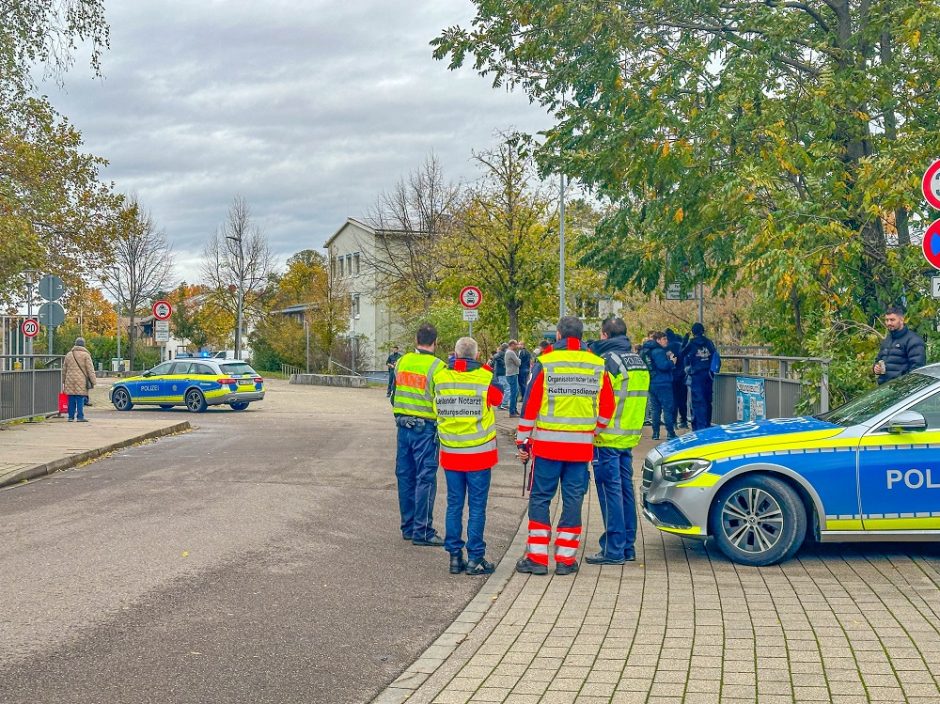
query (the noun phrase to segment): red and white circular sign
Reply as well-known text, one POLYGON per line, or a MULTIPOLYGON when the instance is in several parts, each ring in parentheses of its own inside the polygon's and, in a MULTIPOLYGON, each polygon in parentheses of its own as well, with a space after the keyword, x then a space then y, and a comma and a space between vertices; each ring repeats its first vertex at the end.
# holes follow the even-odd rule
POLYGON ((159 300, 153 303, 152 309, 153 315, 155 319, 161 321, 168 320, 172 314, 172 306, 167 300, 159 300))
POLYGON ((482 303, 482 292, 478 287, 472 286, 466 286, 461 291, 459 295, 460 302, 463 307, 469 309, 475 309, 482 303))
POLYGON ((40 327, 38 321, 30 318, 31 319, 26 319, 22 322, 21 329, 24 336, 28 338, 33 338, 37 336, 40 327))
POLYGON ((922 191, 924 196, 927 201, 933 208, 940 209, 940 158, 929 166, 924 175, 922 182, 922 191))

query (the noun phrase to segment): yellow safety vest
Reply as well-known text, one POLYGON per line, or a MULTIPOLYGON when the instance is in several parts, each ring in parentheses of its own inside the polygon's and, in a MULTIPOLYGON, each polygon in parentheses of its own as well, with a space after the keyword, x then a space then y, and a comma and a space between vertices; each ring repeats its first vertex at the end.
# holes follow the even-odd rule
POLYGON ((605 371, 604 359, 588 351, 562 349, 543 354, 539 359, 543 370, 544 389, 540 410, 532 436, 534 441, 571 442, 591 444, 594 436, 585 434, 594 432, 598 419, 598 400, 605 371))
POLYGON ((609 425, 598 433, 594 441, 595 446, 619 449, 628 449, 637 445, 640 440, 644 422, 650 382, 650 374, 644 362, 638 355, 630 354, 622 356, 612 352, 608 356, 618 366, 618 373, 610 375, 615 399, 615 410, 609 425))
POLYGON ((450 453, 459 454, 462 450, 468 453, 477 453, 496 449, 496 432, 495 413, 487 403, 487 394, 493 378, 492 371, 482 367, 472 371, 461 372, 446 368, 440 369, 434 373, 434 408, 438 423, 438 436, 441 444, 450 453))
POLYGON ((394 415, 407 415, 431 420, 435 419, 433 404, 433 375, 444 363, 432 354, 406 353, 397 362, 395 368, 395 384, 393 408, 394 415))

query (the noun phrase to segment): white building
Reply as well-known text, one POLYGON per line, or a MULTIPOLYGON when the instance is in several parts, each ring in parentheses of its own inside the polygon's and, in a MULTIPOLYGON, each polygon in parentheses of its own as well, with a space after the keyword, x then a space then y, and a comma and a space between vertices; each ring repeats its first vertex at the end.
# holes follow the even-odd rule
POLYGON ((370 349, 362 349, 366 356, 362 362, 367 369, 381 369, 392 344, 401 341, 406 332, 402 322, 396 319, 386 302, 377 292, 375 267, 368 264, 382 255, 383 247, 376 247, 376 241, 385 231, 376 228, 364 220, 349 218, 325 243, 336 281, 347 288, 351 297, 351 311, 350 330, 353 335, 367 338, 370 349))

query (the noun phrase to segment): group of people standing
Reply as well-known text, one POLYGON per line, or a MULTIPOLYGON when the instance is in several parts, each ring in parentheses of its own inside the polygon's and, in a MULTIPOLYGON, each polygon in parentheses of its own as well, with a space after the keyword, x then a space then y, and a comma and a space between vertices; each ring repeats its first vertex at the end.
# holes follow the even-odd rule
POLYGON ((651 383, 649 408, 653 439, 660 439, 660 422, 665 426, 668 440, 676 437, 676 428, 689 428, 689 400, 691 396, 691 426, 694 431, 710 426, 712 417, 713 379, 720 369, 721 360, 716 346, 705 334, 705 327, 700 323, 694 323, 691 329, 691 333, 682 338, 671 329, 649 332, 643 343, 636 348, 651 373, 651 383))
MULTIPOLYGON (((519 572, 547 575, 552 532, 549 505, 560 488, 563 503, 554 539, 555 571, 562 576, 577 571, 582 531, 581 514, 592 463, 605 529, 599 540, 600 551, 586 559, 592 564, 621 564, 635 559, 636 515, 631 454, 641 437, 651 385, 651 371, 627 338, 624 320, 613 317, 603 321, 601 339, 588 345, 583 340, 583 324, 577 317, 565 316, 557 323, 555 343, 545 342, 530 367, 517 433, 517 456, 524 461, 533 460, 528 513, 528 537, 525 554, 515 564, 519 572)), ((490 574, 495 566, 485 558, 484 526, 492 468, 498 463, 495 411, 508 395, 499 377, 506 375, 511 414, 517 409, 512 402, 516 356, 521 360, 518 341, 510 341, 501 352, 506 374, 480 362, 477 342, 468 336, 459 339, 447 363, 434 356, 438 333, 426 322, 417 330, 415 350, 396 359, 390 392, 398 433, 396 465, 402 537, 419 546, 440 546, 450 554, 450 573, 490 574), (438 463, 443 467, 447 484, 447 511, 445 535, 442 539, 432 525, 438 463), (469 507, 465 542, 462 523, 464 506, 469 507)))
POLYGON ((499 345, 488 364, 492 368, 498 384, 504 390, 504 400, 500 408, 504 410, 508 410, 511 417, 517 417, 520 402, 527 385, 531 364, 531 354, 523 341, 510 340, 499 345))

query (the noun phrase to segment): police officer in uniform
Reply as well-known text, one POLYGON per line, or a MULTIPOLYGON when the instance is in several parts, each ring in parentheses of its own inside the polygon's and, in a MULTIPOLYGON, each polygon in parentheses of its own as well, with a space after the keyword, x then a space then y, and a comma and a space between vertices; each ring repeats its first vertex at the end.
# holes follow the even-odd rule
POLYGON ((626 325, 622 319, 613 317, 603 321, 601 331, 602 339, 591 345, 591 350, 603 358, 612 386, 615 408, 610 424, 596 435, 594 441, 594 477, 605 529, 599 540, 600 552, 586 558, 587 563, 616 565, 635 560, 635 543, 637 524, 632 462, 632 450, 640 441, 646 410, 650 385, 650 373, 644 361, 635 353, 626 333, 626 325))
POLYGON ((433 511, 436 489, 439 448, 433 403, 434 397, 434 374, 445 365, 434 355, 438 331, 429 323, 422 323, 416 332, 416 351, 404 354, 395 364, 395 382, 391 399, 398 432, 397 437, 396 473, 400 508, 402 537, 415 545, 440 547, 445 544, 433 527, 433 511))
POLYGON ((719 371, 720 361, 717 350, 713 342, 705 336, 705 327, 699 322, 692 325, 692 337, 681 352, 691 393, 692 413, 692 430, 706 429, 711 426, 714 375, 719 371))
POLYGON ((544 576, 548 570, 548 551, 552 530, 549 506, 560 485, 562 504, 555 543, 556 575, 567 575, 579 570, 576 558, 582 532, 581 510, 589 479, 588 464, 592 459, 595 432, 606 427, 614 412, 613 390, 603 359, 588 350, 582 342, 583 324, 577 317, 565 316, 559 321, 556 333, 557 343, 545 349, 534 366, 517 435, 520 459, 527 460, 532 454, 535 459, 528 511, 528 537, 525 555, 516 562, 516 571, 544 576))

